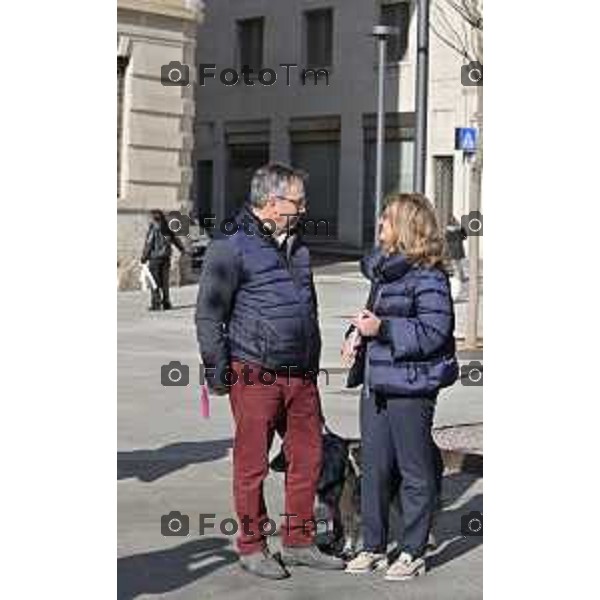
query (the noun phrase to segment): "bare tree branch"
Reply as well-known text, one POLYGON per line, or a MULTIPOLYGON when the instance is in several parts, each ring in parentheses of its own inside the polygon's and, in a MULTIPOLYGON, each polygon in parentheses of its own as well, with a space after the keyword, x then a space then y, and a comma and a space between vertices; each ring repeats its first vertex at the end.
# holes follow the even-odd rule
POLYGON ((483 31, 483 17, 481 8, 477 0, 461 0, 460 3, 453 0, 443 0, 449 6, 465 21, 472 27, 479 30, 483 31))
POLYGON ((454 50, 462 57, 463 57, 469 61, 473 60, 473 59, 465 47, 462 48, 454 44, 447 38, 432 24, 429 25, 433 33, 443 42, 449 47, 454 50))
POLYGON ((483 31, 483 0, 462 0, 462 4, 466 13, 470 16, 466 20, 470 23, 473 28, 483 31))
POLYGON ((482 5, 482 0, 438 0, 433 4, 431 28, 432 32, 445 44, 465 59, 482 61, 482 45, 481 40, 483 32, 482 5))
POLYGON ((458 45, 466 51, 466 36, 464 31, 464 27, 462 27, 458 30, 455 22, 452 22, 451 18, 441 6, 435 14, 443 23, 444 37, 453 42, 454 45, 458 45))

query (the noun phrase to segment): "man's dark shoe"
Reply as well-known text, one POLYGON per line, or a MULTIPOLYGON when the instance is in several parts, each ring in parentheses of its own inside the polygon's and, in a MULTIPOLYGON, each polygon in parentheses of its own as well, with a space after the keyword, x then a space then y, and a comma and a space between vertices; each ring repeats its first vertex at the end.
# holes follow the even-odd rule
POLYGON ((322 570, 343 570, 345 567, 345 562, 340 558, 322 553, 315 544, 307 546, 283 546, 281 554, 282 561, 287 565, 305 566, 322 570))
POLYGON ((171 310, 172 308, 172 304, 169 302, 164 302, 163 305, 163 310, 171 310))
POLYGON ((247 555, 240 556, 240 566, 245 570, 260 577, 276 580, 288 578, 290 575, 283 565, 277 560, 265 548, 265 550, 247 555))

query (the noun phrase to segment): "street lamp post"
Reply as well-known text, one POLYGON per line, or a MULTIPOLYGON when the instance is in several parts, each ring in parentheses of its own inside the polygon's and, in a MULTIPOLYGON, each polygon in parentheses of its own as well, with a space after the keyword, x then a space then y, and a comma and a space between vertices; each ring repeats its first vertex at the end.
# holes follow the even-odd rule
POLYGON ((381 207, 383 180, 384 131, 384 71, 386 55, 386 48, 388 38, 399 33, 399 29, 395 27, 381 25, 377 25, 373 29, 372 35, 377 39, 378 45, 378 91, 377 114, 376 153, 375 189, 374 204, 374 244, 377 245, 378 237, 378 229, 377 224, 381 207))
POLYGON ((416 130, 414 152, 414 176, 413 187, 415 192, 425 193, 427 146, 427 127, 428 93, 429 45, 429 0, 417 0, 417 66, 416 89, 416 130))

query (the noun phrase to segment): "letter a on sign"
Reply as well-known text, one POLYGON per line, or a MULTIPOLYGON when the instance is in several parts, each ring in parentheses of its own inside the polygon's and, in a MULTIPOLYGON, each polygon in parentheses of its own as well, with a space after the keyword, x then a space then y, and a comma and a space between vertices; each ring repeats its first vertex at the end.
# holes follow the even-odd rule
POLYGON ((464 133, 463 142, 463 149, 466 151, 474 151, 475 149, 475 142, 474 137, 472 131, 471 131, 467 129, 464 133))

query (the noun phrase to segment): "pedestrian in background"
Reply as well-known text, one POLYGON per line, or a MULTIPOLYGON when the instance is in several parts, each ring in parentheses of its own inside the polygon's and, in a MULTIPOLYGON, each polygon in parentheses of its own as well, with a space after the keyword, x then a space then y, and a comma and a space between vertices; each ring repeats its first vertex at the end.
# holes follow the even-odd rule
POLYGON ((456 299, 465 295, 465 286, 467 279, 464 264, 465 260, 464 241, 467 237, 467 233, 453 215, 447 225, 445 235, 447 248, 452 267, 453 275, 457 283, 457 291, 452 295, 456 299))
POLYGON ((150 212, 150 222, 146 237, 141 259, 142 264, 148 263, 149 270, 156 284, 151 290, 151 301, 150 310, 158 310, 162 307, 165 311, 172 308, 169 292, 170 264, 172 251, 171 246, 175 245, 181 253, 185 253, 185 249, 178 237, 174 235, 169 228, 164 214, 161 210, 155 209, 150 212))
POLYGON ((458 374, 454 334, 455 319, 448 277, 444 269, 444 244, 431 203, 421 194, 398 194, 388 198, 380 220, 379 247, 361 262, 363 273, 372 282, 367 307, 354 318, 353 325, 359 337, 351 330, 341 351, 346 363, 357 359, 357 344, 363 357, 360 420, 362 451, 361 507, 363 535, 363 551, 347 565, 347 573, 363 573, 386 566, 390 499, 399 496, 404 527, 399 556, 386 571, 387 580, 405 580, 425 572, 424 554, 440 487, 440 457, 432 438, 432 427, 438 391, 456 381, 458 374))

